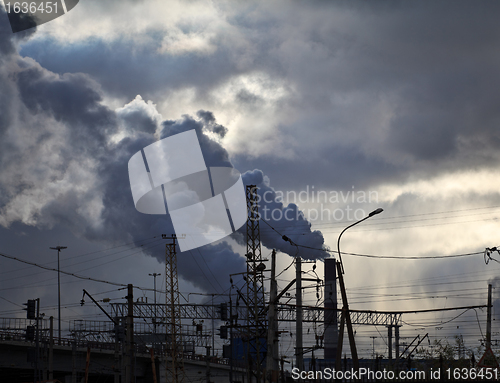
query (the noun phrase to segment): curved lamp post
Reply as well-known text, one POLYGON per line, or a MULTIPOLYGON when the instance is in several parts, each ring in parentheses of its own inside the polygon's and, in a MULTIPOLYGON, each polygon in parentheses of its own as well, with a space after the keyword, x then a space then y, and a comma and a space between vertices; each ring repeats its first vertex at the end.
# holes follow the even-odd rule
POLYGON ((343 339, 344 326, 346 323, 353 362, 353 366, 355 371, 359 370, 359 363, 350 314, 345 286, 343 277, 344 271, 340 249, 340 240, 344 232, 348 229, 364 221, 369 218, 382 212, 383 208, 377 208, 364 218, 350 225, 343 230, 338 237, 337 246, 339 260, 336 264, 343 304, 341 316, 341 321, 338 338, 337 353, 335 363, 335 368, 337 371, 341 370, 341 363, 343 339))

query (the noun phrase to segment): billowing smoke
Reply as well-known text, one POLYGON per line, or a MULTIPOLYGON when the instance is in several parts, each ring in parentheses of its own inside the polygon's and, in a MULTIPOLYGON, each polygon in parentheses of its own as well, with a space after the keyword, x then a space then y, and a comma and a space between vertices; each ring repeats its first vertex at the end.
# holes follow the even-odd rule
POLYGON ((269 248, 273 248, 293 256, 299 256, 306 259, 326 258, 329 254, 325 251, 323 234, 319 231, 312 231, 310 222, 306 220, 303 214, 295 204, 291 203, 286 206, 279 200, 274 189, 269 185, 270 181, 261 170, 256 169, 243 174, 243 180, 246 185, 255 185, 258 187, 259 213, 261 220, 266 221, 260 223, 261 240, 264 245, 269 248), (306 248, 308 247, 319 250, 313 250, 306 248))
MULTIPOLYGON (((225 136, 227 129, 216 122, 215 116, 209 111, 200 110, 195 117, 186 115, 179 119, 163 121, 154 104, 145 101, 139 96, 118 110, 112 110, 103 104, 99 84, 85 74, 53 74, 31 59, 20 57, 12 40, 12 32, 0 22, 0 157, 0 225, 8 227, 17 222, 48 230, 62 224, 77 235, 92 241, 103 243, 121 243, 141 240, 155 235, 175 233, 169 216, 140 214, 135 208, 129 184, 128 161, 133 154, 159 139, 192 129, 196 131, 207 166, 232 166, 228 153, 218 141, 225 136)), ((244 171, 242 175, 245 183, 259 186, 260 210, 270 209, 275 214, 263 217, 275 231, 265 224, 261 225, 262 244, 269 248, 275 248, 293 256, 298 254, 305 258, 325 257, 326 253, 297 247, 291 243, 322 249, 324 241, 321 233, 310 229, 310 225, 299 213, 296 205, 283 206, 277 199, 268 179, 261 170, 244 171), (286 242, 278 232, 292 240, 286 242)), ((224 240, 186 253, 178 258, 178 269, 183 278, 209 292, 228 284, 228 274, 245 270, 245 257, 236 253, 229 240, 224 240), (193 267, 193 261, 198 262, 200 267, 193 267)), ((144 251, 164 261, 164 246, 144 251)), ((245 240, 244 227, 232 237, 238 243, 243 244, 245 240)))
MULTIPOLYGON (((324 239, 321 231, 311 231, 311 225, 306 219, 295 204, 284 205, 278 199, 275 191, 270 185, 269 178, 265 176, 262 170, 256 169, 242 173, 244 185, 256 185, 258 189, 258 206, 261 219, 265 221, 260 224, 261 241, 263 245, 270 249, 274 248, 292 256, 299 255, 303 258, 309 259, 322 258, 328 255, 324 250, 324 239), (309 250, 302 246, 310 247, 318 250, 309 250), (283 236, 289 239, 284 240, 283 236)), ((192 129, 196 130, 200 144, 207 166, 232 166, 227 151, 217 142, 209 138, 204 132, 208 131, 213 132, 213 126, 221 126, 216 123, 212 112, 200 111, 196 114, 203 120, 197 121, 185 115, 183 121, 164 121, 161 138, 180 133, 192 129)), ((244 225, 233 237, 242 245, 246 239, 246 228, 244 225)))

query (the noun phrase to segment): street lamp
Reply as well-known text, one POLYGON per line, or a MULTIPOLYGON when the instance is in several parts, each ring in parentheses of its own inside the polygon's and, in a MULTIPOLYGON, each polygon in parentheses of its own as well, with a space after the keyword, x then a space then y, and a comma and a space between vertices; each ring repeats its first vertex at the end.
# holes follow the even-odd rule
POLYGON ((339 260, 336 264, 343 305, 338 339, 336 360, 335 363, 335 367, 338 372, 341 368, 341 363, 343 339, 344 325, 347 325, 348 334, 351 351, 351 355, 353 362, 353 366, 355 371, 359 370, 359 362, 350 315, 347 297, 343 275, 344 273, 340 249, 340 240, 344 232, 348 229, 364 221, 369 218, 382 212, 383 208, 378 208, 362 219, 350 225, 343 230, 338 237, 337 246, 339 260))
POLYGON ((60 294, 60 251, 68 248, 64 246, 57 246, 55 247, 50 247, 50 249, 59 251, 58 252, 58 344, 61 345, 61 313, 60 294))
POLYGON ((341 255, 340 250, 340 240, 344 232, 350 228, 366 220, 371 217, 380 213, 383 212, 383 208, 377 208, 377 209, 368 214, 369 215, 360 220, 346 227, 341 233, 338 238, 337 245, 338 254, 339 258, 340 265, 342 266, 342 274, 344 274, 344 272, 341 255))

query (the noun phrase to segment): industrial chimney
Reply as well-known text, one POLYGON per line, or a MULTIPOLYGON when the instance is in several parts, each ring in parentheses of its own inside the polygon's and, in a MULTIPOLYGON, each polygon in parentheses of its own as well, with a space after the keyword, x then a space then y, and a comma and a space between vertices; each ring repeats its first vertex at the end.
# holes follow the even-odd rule
POLYGON ((336 358, 338 337, 337 302, 336 266, 336 262, 335 258, 325 258, 324 267, 325 285, 324 308, 325 309, 324 316, 324 360, 333 360, 336 358))

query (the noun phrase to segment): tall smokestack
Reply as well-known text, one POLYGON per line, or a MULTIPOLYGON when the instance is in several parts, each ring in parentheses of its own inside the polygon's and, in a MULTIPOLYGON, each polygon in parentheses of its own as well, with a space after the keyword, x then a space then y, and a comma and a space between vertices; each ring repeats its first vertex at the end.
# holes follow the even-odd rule
POLYGON ((324 360, 334 360, 337 352, 338 333, 337 308, 337 296, 336 273, 336 262, 335 258, 325 258, 324 267, 325 282, 324 317, 324 360))

